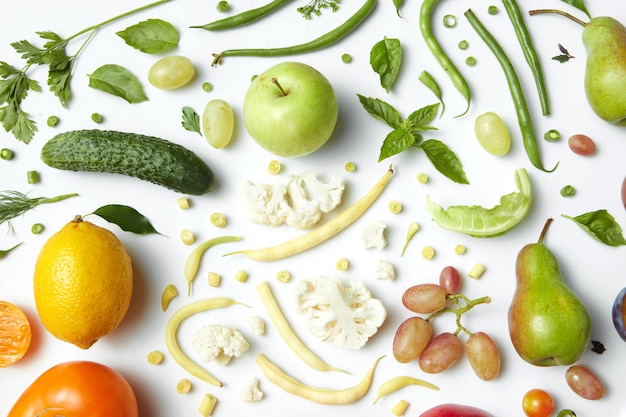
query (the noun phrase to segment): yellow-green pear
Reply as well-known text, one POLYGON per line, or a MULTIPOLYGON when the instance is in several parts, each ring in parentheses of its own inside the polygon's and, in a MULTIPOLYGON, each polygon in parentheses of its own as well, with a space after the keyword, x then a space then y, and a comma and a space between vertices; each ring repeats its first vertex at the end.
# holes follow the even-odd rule
POLYGON ((570 365, 577 361, 587 348, 590 338, 591 322, 589 314, 583 302, 567 284, 563 279, 557 259, 542 241, 552 219, 548 219, 542 231, 538 242, 524 246, 518 255, 516 262, 516 287, 508 313, 508 322, 510 337, 516 351, 523 360, 537 366, 570 365))
POLYGON ((626 27, 616 19, 604 16, 591 18, 589 22, 585 22, 564 11, 553 9, 539 9, 528 12, 532 15, 543 13, 554 13, 562 15, 578 23, 583 26, 582 41, 587 54, 584 82, 585 93, 591 109, 602 119, 612 124, 626 126, 626 27))
POLYGON ((616 20, 610 17, 594 17, 587 23, 583 31, 582 40, 587 52, 587 59, 585 75, 585 90, 588 102, 593 110, 601 119, 614 124, 626 124, 626 27, 616 20))

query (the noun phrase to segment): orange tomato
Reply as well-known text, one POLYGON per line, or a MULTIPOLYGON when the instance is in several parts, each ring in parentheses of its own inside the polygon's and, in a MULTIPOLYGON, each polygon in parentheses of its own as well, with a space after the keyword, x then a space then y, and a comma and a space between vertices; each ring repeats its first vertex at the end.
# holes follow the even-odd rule
POLYGON ((59 364, 49 369, 36 379, 23 393, 16 402, 7 417, 15 417, 52 416, 61 415, 69 417, 89 416, 94 417, 138 417, 138 408, 136 398, 132 387, 120 373, 104 365, 89 361, 72 361, 59 364))
POLYGON ((27 351, 30 345, 32 334, 32 330, 28 319, 22 310, 18 307, 6 301, 0 301, 0 368, 6 367, 16 362, 22 358, 27 351))

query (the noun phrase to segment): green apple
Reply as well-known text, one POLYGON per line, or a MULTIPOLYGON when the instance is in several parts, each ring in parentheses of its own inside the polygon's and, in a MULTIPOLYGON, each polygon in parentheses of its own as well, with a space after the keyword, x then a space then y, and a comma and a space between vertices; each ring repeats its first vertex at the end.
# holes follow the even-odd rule
POLYGON ((278 156, 291 157, 307 155, 321 148, 332 135, 338 118, 338 102, 333 87, 325 76, 309 65, 298 62, 283 62, 268 69, 253 80, 246 93, 243 108, 244 122, 247 130, 254 140, 266 150, 278 156))

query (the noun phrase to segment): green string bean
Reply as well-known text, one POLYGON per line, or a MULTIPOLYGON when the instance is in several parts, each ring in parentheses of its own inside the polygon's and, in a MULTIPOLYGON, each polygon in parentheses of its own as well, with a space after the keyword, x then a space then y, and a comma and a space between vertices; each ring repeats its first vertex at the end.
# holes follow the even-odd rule
POLYGON ((362 23, 375 7, 377 0, 366 0, 362 7, 358 10, 345 22, 332 30, 311 41, 296 45, 286 47, 264 48, 229 49, 217 54, 213 54, 214 58, 211 65, 214 66, 222 63, 224 57, 235 56, 246 56, 269 57, 283 56, 300 54, 314 51, 322 49, 334 44, 346 36, 362 23))
POLYGON ((460 92, 467 102, 467 106, 464 112, 456 117, 464 116, 469 110, 471 98, 471 91, 467 81, 444 51, 432 30, 432 17, 433 11, 439 0, 424 0, 421 6, 419 21, 420 29, 423 38, 432 54, 442 68, 447 73, 456 89, 460 92))
POLYGON ((225 30, 243 26, 258 20, 292 1, 293 0, 273 0, 262 6, 244 11, 244 12, 208 23, 204 25, 189 26, 191 28, 198 28, 213 31, 225 30))
POLYGON ((520 81, 514 68, 505 52, 497 41, 489 31, 483 25, 470 8, 465 13, 466 18, 477 33, 493 53, 502 67, 514 103, 519 125, 523 139, 523 145, 531 163, 537 168, 546 172, 551 172, 555 170, 558 165, 558 163, 550 170, 545 169, 542 163, 531 117, 520 81))
POLYGON ((548 94, 543 75, 542 66, 523 18, 518 3, 514 0, 501 0, 512 24, 526 60, 532 72, 535 82, 543 114, 544 115, 550 114, 550 108, 548 94))

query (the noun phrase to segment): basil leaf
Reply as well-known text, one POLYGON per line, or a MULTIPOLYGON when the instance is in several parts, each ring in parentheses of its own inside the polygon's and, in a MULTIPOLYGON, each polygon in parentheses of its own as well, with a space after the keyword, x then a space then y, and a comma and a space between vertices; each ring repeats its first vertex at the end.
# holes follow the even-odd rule
POLYGON ((592 17, 586 8, 584 2, 584 0, 562 0, 562 1, 575 7, 586 14, 590 19, 592 17))
POLYGON ((434 139, 430 139, 423 142, 419 147, 422 148, 433 165, 438 171, 453 181, 462 184, 469 184, 469 182, 464 171, 461 163, 456 154, 440 141, 434 139))
POLYGON ((436 128, 428 125, 431 122, 436 118, 440 103, 435 104, 426 106, 413 112, 407 119, 408 124, 413 128, 419 130, 437 130, 436 128))
POLYGON ((402 124, 402 119, 400 113, 391 105, 377 98, 367 98, 357 93, 357 95, 362 105, 369 114, 380 121, 384 122, 392 128, 400 128, 402 124))
POLYGON ((128 45, 145 53, 150 54, 155 54, 165 52, 174 48, 178 45, 179 39, 179 33, 171 23, 160 19, 149 19, 129 27, 122 31, 116 32, 128 45))
POLYGON ((89 86, 102 91, 122 98, 130 103, 136 103, 149 100, 145 94, 142 86, 138 80, 133 74, 123 67, 115 64, 106 64, 95 70, 93 74, 89 75, 89 86))
POLYGON ((402 18, 400 11, 400 10, 404 3, 404 0, 393 0, 393 3, 395 7, 398 17, 402 18))
POLYGON ((378 162, 379 162, 387 158, 402 152, 415 143, 416 139, 410 132, 402 128, 395 129, 387 135, 381 147, 378 162))
POLYGON ((187 130, 198 133, 202 136, 202 133, 200 125, 200 118, 198 114, 192 107, 188 106, 184 106, 182 109, 182 126, 187 130))
POLYGON ((389 93, 396 80, 399 73, 402 61, 402 47, 399 39, 389 39, 385 36, 384 39, 376 43, 370 51, 370 64, 375 72, 379 74, 381 86, 389 93))
POLYGON ((439 85, 432 75, 428 71, 424 70, 418 78, 426 87, 430 89, 439 101, 441 103, 442 109, 440 116, 441 117, 445 110, 445 105, 443 101, 442 93, 439 85))
POLYGON ((562 215, 564 217, 572 220, 588 234, 600 242, 610 246, 617 246, 626 245, 626 240, 623 235, 621 227, 607 210, 603 209, 573 217, 562 215))
POLYGON ((111 204, 100 207, 90 214, 96 215, 111 223, 118 225, 122 230, 131 232, 137 234, 160 234, 152 225, 148 218, 147 218, 133 208, 128 206, 116 204, 111 204))

